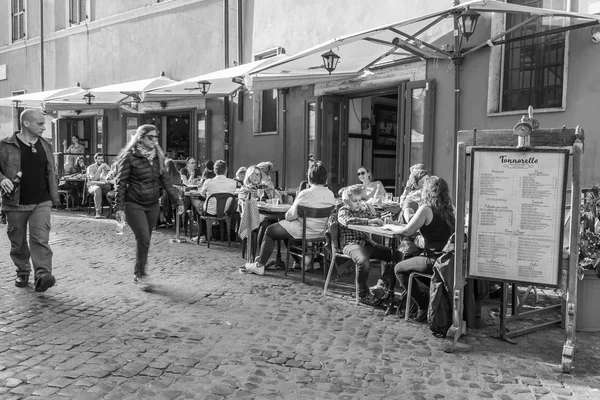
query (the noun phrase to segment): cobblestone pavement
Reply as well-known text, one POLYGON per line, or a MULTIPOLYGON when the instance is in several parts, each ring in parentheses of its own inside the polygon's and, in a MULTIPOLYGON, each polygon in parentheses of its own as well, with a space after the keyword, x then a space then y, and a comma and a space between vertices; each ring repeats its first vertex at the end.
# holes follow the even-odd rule
POLYGON ((301 285, 298 271, 285 277, 281 271, 268 270, 265 276, 245 275, 237 271, 243 262, 239 249, 220 245, 170 244, 173 231, 155 231, 149 262, 158 285, 152 293, 140 292, 131 281, 135 239, 128 228, 124 236, 114 234, 114 221, 92 219, 81 214, 60 212, 53 215, 52 244, 57 285, 44 293, 36 293, 32 288, 16 289, 4 224, 0 230, 0 263, 3 272, 0 285, 0 399, 212 399, 237 398, 260 399, 346 399, 369 398, 416 399, 600 399, 600 333, 579 333, 574 373, 568 376, 560 372, 563 330, 551 328, 519 338, 516 346, 490 338, 485 331, 474 331, 460 340, 471 348, 447 355, 442 350, 443 341, 432 336, 426 325, 406 323, 377 309, 354 305, 350 287, 334 283, 332 295, 322 298, 322 274, 309 274, 309 284, 301 285))

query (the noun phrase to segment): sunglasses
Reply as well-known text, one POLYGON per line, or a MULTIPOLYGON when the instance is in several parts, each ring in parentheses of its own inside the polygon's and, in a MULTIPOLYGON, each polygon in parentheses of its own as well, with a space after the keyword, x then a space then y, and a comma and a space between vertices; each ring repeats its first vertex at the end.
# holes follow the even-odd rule
POLYGON ((361 171, 363 172, 357 172, 357 176, 361 176, 366 174, 368 172, 364 171, 361 171))
POLYGON ((190 161, 192 162, 189 162, 189 164, 196 164, 198 163, 194 161, 190 161))
POLYGON ((154 141, 157 140, 158 140, 158 136, 156 135, 147 135, 143 137, 154 141))

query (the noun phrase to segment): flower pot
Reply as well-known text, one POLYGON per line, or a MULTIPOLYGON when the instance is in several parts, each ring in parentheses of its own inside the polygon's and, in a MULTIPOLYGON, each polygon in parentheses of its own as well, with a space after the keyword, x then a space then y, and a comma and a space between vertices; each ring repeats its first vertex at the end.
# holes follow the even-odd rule
POLYGON ((600 280, 596 275, 595 270, 585 270, 583 280, 578 281, 577 307, 576 331, 586 331, 595 332, 600 331, 600 307, 597 306, 600 304, 600 280))

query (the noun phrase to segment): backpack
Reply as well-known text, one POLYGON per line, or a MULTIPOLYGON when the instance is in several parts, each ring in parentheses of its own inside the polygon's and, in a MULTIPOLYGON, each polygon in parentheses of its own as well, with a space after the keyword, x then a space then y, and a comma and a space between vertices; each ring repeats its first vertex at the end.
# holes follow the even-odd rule
POLYGON ((430 285, 430 300, 428 308, 427 319, 430 328, 434 336, 439 337, 445 337, 448 330, 452 324, 452 300, 450 294, 452 289, 448 287, 449 279, 454 272, 455 237, 454 233, 449 239, 440 256, 436 260, 433 267, 433 274, 430 285))

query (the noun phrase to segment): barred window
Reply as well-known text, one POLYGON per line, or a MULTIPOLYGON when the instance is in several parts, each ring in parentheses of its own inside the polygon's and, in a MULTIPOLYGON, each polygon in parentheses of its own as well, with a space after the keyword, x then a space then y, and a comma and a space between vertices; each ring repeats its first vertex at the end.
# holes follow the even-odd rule
POLYGON ((69 0, 69 25, 77 25, 88 20, 87 0, 69 0))
MULTIPOLYGON (((508 111, 525 110, 530 105, 537 109, 558 108, 563 108, 563 99, 565 63, 565 31, 548 35, 507 42, 504 51, 501 98, 501 111, 508 111)), ((507 39, 522 37, 560 27, 554 19, 542 17, 528 23, 507 35, 507 39)), ((534 7, 539 7, 566 10, 565 0, 509 0, 508 3, 519 4, 534 7)), ((513 14, 509 13, 506 17, 506 29, 516 26, 530 17, 526 14, 513 14)))
POLYGON ((20 41, 25 39, 26 32, 25 31, 25 0, 11 0, 12 31, 12 42, 20 41))

